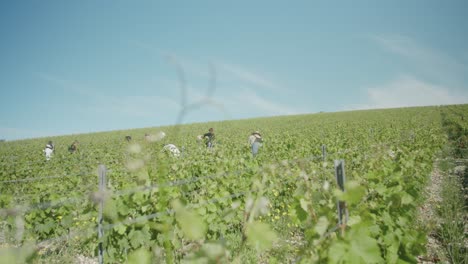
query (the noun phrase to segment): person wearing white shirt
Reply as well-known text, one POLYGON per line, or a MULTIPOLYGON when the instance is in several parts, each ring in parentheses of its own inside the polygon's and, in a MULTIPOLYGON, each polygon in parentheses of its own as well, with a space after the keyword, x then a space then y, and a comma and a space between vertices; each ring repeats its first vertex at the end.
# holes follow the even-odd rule
POLYGON ((44 150, 42 151, 46 154, 45 155, 47 161, 50 160, 54 151, 55 147, 52 141, 49 141, 46 145, 44 150))

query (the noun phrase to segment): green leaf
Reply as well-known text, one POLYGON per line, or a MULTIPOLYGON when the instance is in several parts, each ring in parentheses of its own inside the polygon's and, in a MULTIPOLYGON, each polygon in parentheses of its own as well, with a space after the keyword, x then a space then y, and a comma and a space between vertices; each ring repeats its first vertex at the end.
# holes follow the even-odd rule
POLYGON ((148 170, 144 169, 137 172, 137 178, 139 183, 143 183, 149 180, 148 170))
POLYGON ((382 259, 380 249, 377 243, 376 239, 372 238, 368 236, 362 236, 355 240, 356 241, 351 241, 351 245, 350 252, 351 252, 356 255, 361 257, 363 261, 363 263, 379 263, 383 262, 383 257, 382 259))
POLYGON ((145 213, 146 212, 150 209, 151 209, 152 206, 150 205, 145 205, 141 207, 141 212, 145 213))
POLYGON ((290 212, 293 214, 295 214, 300 221, 304 221, 306 220, 308 216, 307 212, 303 210, 299 203, 296 203, 296 206, 294 208, 294 212, 290 212))
POLYGON ((118 225, 114 227, 114 229, 118 234, 123 235, 126 231, 127 227, 125 225, 121 224, 122 225, 118 225))
POLYGON ((118 245, 121 250, 126 251, 131 248, 128 240, 125 236, 124 238, 122 238, 118 241, 118 245))
POLYGON ((305 199, 301 198, 300 201, 300 205, 302 209, 306 212, 308 212, 308 204, 309 204, 305 199))
POLYGON ((414 201, 413 196, 412 196, 406 192, 404 192, 401 198, 401 202, 403 206, 404 205, 410 204, 414 201))
POLYGON ((335 241, 330 247, 328 251, 328 255, 329 259, 328 263, 341 263, 343 258, 344 258, 347 253, 348 249, 347 245, 344 242, 340 241, 335 241))
POLYGON ((138 192, 134 194, 133 193, 132 200, 138 205, 139 205, 143 203, 148 199, 145 198, 145 194, 142 192, 138 192))
POLYGON ((128 257, 128 262, 126 263, 133 264, 149 264, 153 263, 152 260, 151 252, 149 250, 142 248, 140 248, 130 253, 128 257))
POLYGON ((187 238, 195 240, 204 238, 207 230, 207 226, 201 217, 195 213, 187 209, 183 206, 179 200, 175 200, 172 204, 175 211, 176 219, 185 236, 187 236, 187 238))
POLYGON ((352 226, 360 223, 361 221, 361 217, 358 215, 352 215, 352 217, 351 215, 347 224, 348 226, 352 226))
POLYGON ((1 258, 0 259, 0 264, 21 263, 32 263, 31 258, 34 257, 35 252, 36 254, 35 246, 31 244, 26 244, 19 248, 4 248, 0 249, 1 258))
POLYGON ((323 216, 321 217, 320 217, 317 223, 314 228, 315 231, 321 236, 326 232, 329 225, 329 222, 327 218, 323 216))
POLYGON ((247 225, 246 231, 246 235, 249 243, 253 246, 259 251, 263 251, 271 248, 272 246, 278 239, 276 233, 272 230, 268 224, 259 222, 252 222, 247 225))
POLYGON ((394 242, 391 246, 387 248, 386 253, 386 259, 387 263, 392 264, 397 263, 398 257, 398 251, 399 245, 397 241, 394 241, 394 242))
POLYGON ((387 188, 384 185, 380 184, 375 188, 375 190, 378 194, 383 195, 387 192, 387 188))
POLYGON ((205 207, 201 207, 197 209, 198 214, 202 215, 200 216, 206 215, 206 208, 205 207))
POLYGON ((104 203, 104 208, 103 213, 105 217, 111 220, 115 220, 118 216, 117 215, 117 209, 115 201, 112 199, 107 199, 104 203))
POLYGON ((217 206, 214 204, 208 204, 207 207, 208 211, 211 212, 216 212, 217 210, 217 206))
POLYGON ((225 250, 223 246, 221 244, 211 243, 207 243, 203 245, 202 249, 206 256, 211 259, 214 260, 215 260, 224 255, 225 250))
POLYGON ((65 215, 61 221, 61 225, 65 227, 68 227, 72 225, 73 223, 73 216, 71 215, 66 215, 66 217, 65 215))
POLYGON ((343 196, 343 199, 347 202, 351 204, 355 204, 359 202, 364 197, 366 190, 366 189, 357 182, 355 181, 350 181, 345 184, 345 192, 343 196))
POLYGON ((144 236, 142 232, 140 231, 136 231, 132 230, 129 234, 129 241, 132 247, 135 248, 139 247, 139 246, 144 244, 144 236))
POLYGON ((127 216, 129 214, 130 210, 130 208, 121 200, 119 200, 118 203, 117 209, 119 214, 122 216, 127 216))

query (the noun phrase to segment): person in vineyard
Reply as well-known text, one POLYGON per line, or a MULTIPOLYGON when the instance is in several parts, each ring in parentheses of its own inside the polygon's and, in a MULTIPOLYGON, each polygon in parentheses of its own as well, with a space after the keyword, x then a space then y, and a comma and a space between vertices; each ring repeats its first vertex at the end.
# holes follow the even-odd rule
POLYGON ((181 153, 179 149, 173 144, 166 144, 165 146, 164 144, 163 151, 169 152, 175 157, 180 157, 181 153))
POLYGON ((208 148, 212 148, 214 146, 214 142, 215 138, 214 129, 212 128, 210 128, 208 132, 203 135, 203 137, 205 141, 206 145, 208 148))
POLYGON ((49 141, 46 145, 44 150, 42 151, 46 154, 45 155, 47 161, 50 160, 55 149, 55 147, 52 141, 49 141))
POLYGON ((74 153, 74 152, 78 151, 78 147, 79 143, 76 139, 68 149, 70 153, 74 153))
POLYGON ((249 144, 251 149, 252 155, 255 157, 258 153, 259 148, 261 147, 261 142, 262 144, 263 140, 259 131, 255 131, 249 136, 248 141, 249 144))

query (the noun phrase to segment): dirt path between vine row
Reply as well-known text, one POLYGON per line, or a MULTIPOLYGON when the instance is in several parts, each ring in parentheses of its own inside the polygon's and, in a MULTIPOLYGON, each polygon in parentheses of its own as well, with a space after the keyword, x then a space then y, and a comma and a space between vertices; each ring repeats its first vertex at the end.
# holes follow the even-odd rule
POLYGON ((437 214, 437 207, 441 204, 442 200, 441 196, 443 176, 443 172, 440 171, 438 164, 438 158, 434 164, 429 182, 424 191, 424 195, 426 196, 426 201, 418 210, 418 222, 429 230, 427 237, 428 242, 426 246, 427 254, 418 257, 418 263, 438 263, 442 261, 442 253, 443 249, 440 243, 436 238, 436 231, 440 224, 440 220, 437 214))

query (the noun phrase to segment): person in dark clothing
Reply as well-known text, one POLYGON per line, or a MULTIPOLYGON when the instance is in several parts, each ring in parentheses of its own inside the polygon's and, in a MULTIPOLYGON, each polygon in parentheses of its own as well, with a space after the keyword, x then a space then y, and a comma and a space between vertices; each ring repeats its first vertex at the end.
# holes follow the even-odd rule
POLYGON ((79 142, 75 140, 72 144, 68 149, 70 153, 73 153, 78 150, 78 146, 79 142))
POLYGON ((212 148, 214 146, 214 142, 215 138, 214 129, 212 128, 210 128, 208 133, 205 133, 203 136, 204 139, 207 147, 210 148, 212 148))

